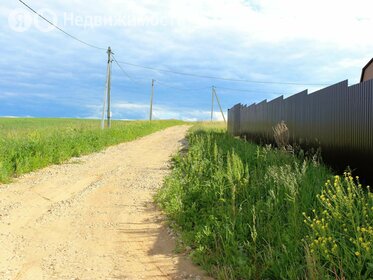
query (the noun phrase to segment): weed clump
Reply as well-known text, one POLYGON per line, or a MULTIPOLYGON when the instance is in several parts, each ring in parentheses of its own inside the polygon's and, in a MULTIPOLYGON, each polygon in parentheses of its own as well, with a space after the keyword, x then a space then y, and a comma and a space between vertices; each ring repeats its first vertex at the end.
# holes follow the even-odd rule
POLYGON ((274 138, 278 148, 282 149, 286 149, 289 147, 290 135, 289 130, 285 122, 283 120, 282 122, 276 125, 273 129, 274 134, 274 138))
POLYGON ((312 258, 317 265, 317 270, 314 266, 308 267, 314 274, 327 275, 332 279, 368 279, 373 276, 373 253, 372 249, 373 239, 373 194, 365 192, 359 182, 359 177, 353 178, 351 173, 346 172, 343 178, 335 176, 333 181, 328 180, 320 195, 317 195, 318 207, 308 213, 303 213, 304 217, 304 223, 309 227, 310 233, 306 238, 309 249, 309 257, 312 258))
POLYGON ((320 164, 298 158, 292 154, 266 147, 262 147, 235 139, 224 132, 206 129, 192 130, 189 136, 189 152, 184 156, 175 156, 173 171, 156 197, 157 202, 165 211, 181 234, 183 244, 193 249, 192 257, 195 262, 202 265, 218 279, 342 279, 335 276, 344 276, 348 279, 367 279, 373 277, 371 267, 372 263, 370 230, 372 214, 371 195, 369 197, 349 180, 331 183, 333 177, 328 168, 320 164), (320 238, 328 238, 325 244, 328 252, 318 243, 320 238))

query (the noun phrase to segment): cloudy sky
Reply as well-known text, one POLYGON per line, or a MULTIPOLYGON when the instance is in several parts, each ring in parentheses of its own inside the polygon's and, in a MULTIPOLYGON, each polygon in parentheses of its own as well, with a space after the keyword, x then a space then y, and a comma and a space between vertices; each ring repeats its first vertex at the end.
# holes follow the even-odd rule
MULTIPOLYGON (((105 49, 110 45, 130 80, 116 64, 112 64, 112 113, 114 119, 144 119, 148 117, 151 83, 155 78, 155 117, 194 120, 209 119, 211 107, 211 86, 216 86, 224 111, 237 103, 251 104, 283 95, 288 96, 308 88, 311 92, 326 85, 349 79, 350 85, 359 82, 362 67, 373 57, 372 16, 373 4, 371 0, 338 1, 330 0, 155 0, 57 0, 53 1, 23 0, 28 4, 70 34, 92 45, 105 49), (179 75, 174 73, 155 71, 130 65, 126 63, 203 76, 210 76, 247 81, 241 82, 179 75)), ((2 56, 0 63, 0 116, 64 117, 99 118, 104 96, 107 56, 106 51, 90 47, 74 40, 37 18, 18 1, 4 1, 0 8, 0 48, 2 56)))

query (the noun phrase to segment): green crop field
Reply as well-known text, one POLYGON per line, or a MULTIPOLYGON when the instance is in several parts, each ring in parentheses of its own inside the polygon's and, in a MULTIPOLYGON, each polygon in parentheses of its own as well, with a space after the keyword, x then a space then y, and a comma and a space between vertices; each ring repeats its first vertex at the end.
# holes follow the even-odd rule
POLYGON ((349 172, 337 177, 326 167, 311 157, 297 156, 269 147, 263 147, 230 137, 222 128, 209 128, 205 127, 195 128, 189 133, 189 152, 175 157, 173 171, 157 195, 156 200, 170 218, 170 222, 181 236, 180 249, 189 248, 194 262, 203 265, 216 279, 373 279, 373 196, 368 187, 361 186, 357 177, 353 178, 349 172))
POLYGON ((101 150, 105 147, 127 141, 133 140, 137 138, 174 125, 183 124, 179 121, 160 121, 146 122, 113 121, 111 129, 100 130, 100 121, 96 120, 56 119, 0 119, 0 182, 8 182, 12 177, 44 167, 51 164, 59 164, 71 158, 101 150))

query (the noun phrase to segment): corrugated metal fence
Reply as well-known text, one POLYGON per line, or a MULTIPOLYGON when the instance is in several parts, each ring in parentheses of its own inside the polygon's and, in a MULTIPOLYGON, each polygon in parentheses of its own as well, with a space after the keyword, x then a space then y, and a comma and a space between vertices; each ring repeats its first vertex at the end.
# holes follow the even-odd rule
POLYGON ((309 94, 307 90, 287 98, 280 97, 269 102, 265 100, 258 104, 253 104, 249 106, 238 104, 228 111, 228 131, 235 136, 245 136, 268 142, 273 142, 273 127, 282 121, 288 126, 291 142, 300 144, 320 147, 324 150, 340 153, 358 153, 373 157, 373 79, 350 87, 347 80, 309 94))

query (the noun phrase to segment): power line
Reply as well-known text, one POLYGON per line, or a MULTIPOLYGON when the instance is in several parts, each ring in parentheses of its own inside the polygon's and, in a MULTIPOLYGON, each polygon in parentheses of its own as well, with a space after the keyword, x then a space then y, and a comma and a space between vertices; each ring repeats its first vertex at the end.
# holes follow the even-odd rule
POLYGON ((172 86, 164 82, 157 80, 158 83, 161 84, 162 87, 168 88, 181 91, 196 91, 208 89, 212 88, 210 87, 191 88, 185 88, 172 86))
POLYGON ((242 82, 250 83, 263 84, 273 84, 288 85, 309 86, 328 86, 328 84, 324 84, 302 83, 286 82, 266 81, 259 81, 240 79, 227 78, 214 76, 202 75, 190 73, 176 71, 163 69, 152 67, 126 62, 120 62, 120 63, 135 67, 137 67, 154 71, 170 73, 177 74, 177 75, 190 76, 204 79, 225 80, 223 81, 242 82))
MULTIPOLYGON (((184 88, 172 86, 167 83, 164 82, 159 80, 156 80, 158 84, 160 84, 161 87, 172 89, 180 91, 195 91, 199 90, 210 89, 210 87, 196 88, 184 88)), ((130 76, 127 71, 125 71, 120 62, 118 62, 114 55, 112 56, 114 61, 117 65, 120 68, 127 78, 136 83, 140 79, 137 79, 137 81, 130 76)), ((140 80, 144 80, 145 82, 145 78, 140 80)))
POLYGON ((124 68, 119 64, 114 55, 112 57, 114 61, 124 74, 127 78, 134 82, 136 82, 124 69, 124 68))
POLYGON ((231 91, 242 92, 255 93, 259 93, 276 94, 284 94, 282 93, 276 92, 262 91, 258 90, 254 90, 240 89, 234 88, 220 87, 221 86, 215 88, 220 90, 227 91, 231 91))
POLYGON ((21 0, 17 0, 30 10, 41 18, 49 24, 57 29, 66 35, 75 40, 87 46, 100 50, 106 50, 106 48, 99 47, 88 43, 68 33, 56 25, 46 18, 40 14, 35 10, 27 4, 21 0))

